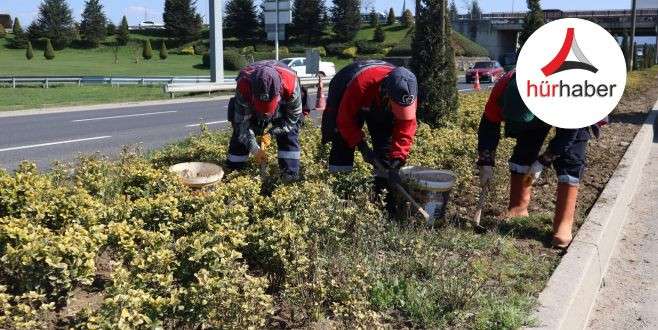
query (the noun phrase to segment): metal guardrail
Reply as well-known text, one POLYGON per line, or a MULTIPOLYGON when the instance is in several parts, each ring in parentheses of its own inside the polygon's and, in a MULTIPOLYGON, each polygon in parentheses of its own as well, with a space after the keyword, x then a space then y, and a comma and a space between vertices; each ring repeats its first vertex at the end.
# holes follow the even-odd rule
MULTIPOLYGON (((234 81, 221 83, 211 83, 189 84, 177 84, 179 83, 166 84, 163 88, 164 92, 170 94, 170 98, 174 98, 176 93, 202 93, 221 92, 226 91, 226 92, 235 90, 236 86, 236 82, 234 81)), ((318 77, 311 77, 307 78, 300 78, 301 84, 304 87, 313 87, 317 85, 318 81, 318 77)), ((326 82, 330 81, 332 77, 326 77, 322 79, 326 82)))
POLYGON ((189 84, 210 83, 210 76, 145 76, 141 77, 117 76, 23 76, 0 76, 0 85, 8 85, 15 89, 19 85, 40 85, 45 88, 49 88, 50 85, 59 84, 95 85, 102 84, 106 84, 114 86, 125 85, 153 85, 180 84, 189 84))

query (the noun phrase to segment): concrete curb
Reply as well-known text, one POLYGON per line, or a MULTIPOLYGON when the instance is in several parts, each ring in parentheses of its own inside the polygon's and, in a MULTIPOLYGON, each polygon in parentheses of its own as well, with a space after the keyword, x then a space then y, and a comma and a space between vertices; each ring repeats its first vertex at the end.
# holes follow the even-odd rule
POLYGON ((539 306, 534 315, 539 324, 536 328, 545 329, 582 329, 586 327, 601 284, 608 267, 610 258, 626 220, 629 205, 640 183, 643 168, 649 155, 646 151, 653 142, 653 125, 658 114, 658 103, 657 101, 640 130, 629 147, 613 175, 577 234, 572 244, 549 280, 547 286, 539 295, 539 306))

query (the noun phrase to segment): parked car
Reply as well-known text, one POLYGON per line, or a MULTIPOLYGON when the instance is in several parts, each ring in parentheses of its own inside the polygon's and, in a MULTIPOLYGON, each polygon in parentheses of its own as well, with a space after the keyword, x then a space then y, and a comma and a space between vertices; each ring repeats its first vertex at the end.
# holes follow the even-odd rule
MULTIPOLYGON (((280 60, 282 62, 295 71, 296 71, 299 77, 311 77, 316 75, 311 74, 307 74, 306 69, 306 58, 302 57, 297 57, 293 58, 287 58, 280 60)), ((320 61, 319 73, 327 77, 331 77, 335 75, 336 71, 335 64, 331 62, 320 61)))
POLYGON ((475 81, 476 73, 479 74, 479 78, 481 82, 484 81, 494 83, 501 77, 504 75, 505 71, 498 61, 483 61, 481 62, 476 62, 472 68, 466 71, 465 78, 466 76, 466 83, 472 83, 475 81))

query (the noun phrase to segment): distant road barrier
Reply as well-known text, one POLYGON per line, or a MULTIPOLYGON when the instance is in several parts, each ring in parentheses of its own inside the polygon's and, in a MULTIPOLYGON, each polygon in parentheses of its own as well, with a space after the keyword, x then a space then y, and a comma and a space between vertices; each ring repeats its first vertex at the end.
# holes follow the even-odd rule
POLYGON ((210 83, 210 76, 145 76, 141 77, 127 76, 0 76, 0 85, 8 85, 15 89, 19 85, 40 85, 45 88, 49 88, 50 85, 61 84, 93 85, 104 84, 115 86, 126 85, 152 85, 179 84, 187 84, 210 83))
MULTIPOLYGON (((114 86, 127 85, 154 85, 163 86, 164 92, 169 94, 173 98, 176 93, 194 93, 232 91, 236 89, 235 77, 226 77, 225 81, 220 83, 212 83, 209 76, 177 76, 173 77, 153 76, 136 77, 120 76, 9 76, 0 76, 0 85, 7 85, 14 88, 20 85, 40 85, 44 88, 48 88, 52 85, 69 84, 74 84, 79 86, 86 85, 110 85, 114 86)), ((316 77, 300 78, 302 86, 309 87, 316 86, 318 81, 316 77)), ((324 80, 327 84, 332 77, 325 77, 324 80)))
MULTIPOLYGON (((223 92, 235 91, 236 86, 236 82, 232 80, 221 83, 197 83, 199 84, 172 83, 164 85, 164 92, 170 94, 171 98, 174 98, 176 93, 200 93, 223 92)), ((318 77, 309 77, 307 78, 299 78, 303 87, 315 87, 318 82, 318 77)), ((322 79, 327 85, 332 77, 326 77, 322 79)))

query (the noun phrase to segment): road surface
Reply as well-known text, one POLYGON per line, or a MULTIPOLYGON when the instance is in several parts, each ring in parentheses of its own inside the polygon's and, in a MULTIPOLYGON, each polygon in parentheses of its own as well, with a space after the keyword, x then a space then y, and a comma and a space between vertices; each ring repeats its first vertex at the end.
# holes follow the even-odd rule
MULTIPOLYGON (((627 221, 620 240, 613 255, 595 306, 590 317, 589 329, 658 329, 658 135, 654 133, 654 143, 651 149, 649 159, 643 170, 642 184, 636 193, 630 206, 627 221)), ((658 133, 658 127, 653 130, 658 133)))
MULTIPOLYGON (((81 153, 86 154, 97 152, 111 156, 116 156, 124 145, 141 145, 142 149, 147 151, 184 138, 198 131, 200 123, 205 123, 212 129, 221 129, 227 126, 227 100, 213 100, 206 102, 197 102, 152 106, 138 106, 127 108, 55 113, 42 113, 33 115, 0 118, 0 168, 14 170, 23 159, 33 161, 42 169, 48 168, 53 161, 72 161, 81 153)), ((458 84, 462 92, 469 91, 470 85, 458 84)), ((310 104, 314 104, 314 96, 310 95, 310 104)))

